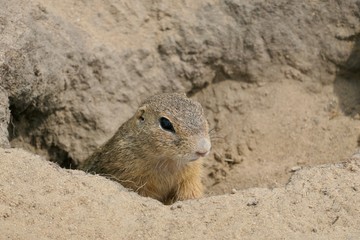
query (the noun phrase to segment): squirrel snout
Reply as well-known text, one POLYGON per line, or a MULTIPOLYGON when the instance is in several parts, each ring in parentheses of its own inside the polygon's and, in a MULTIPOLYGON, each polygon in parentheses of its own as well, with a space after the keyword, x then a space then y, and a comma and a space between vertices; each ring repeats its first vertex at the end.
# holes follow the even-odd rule
POLYGON ((200 157, 204 157, 208 155, 210 151, 211 147, 211 144, 209 139, 207 138, 201 138, 198 142, 197 147, 195 153, 200 157))

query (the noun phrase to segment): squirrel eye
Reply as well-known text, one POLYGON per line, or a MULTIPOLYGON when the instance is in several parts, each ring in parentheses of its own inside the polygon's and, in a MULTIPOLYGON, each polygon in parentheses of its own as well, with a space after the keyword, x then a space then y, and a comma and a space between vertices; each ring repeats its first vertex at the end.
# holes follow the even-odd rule
POLYGON ((159 120, 161 128, 162 128, 167 131, 175 133, 175 130, 171 122, 167 118, 163 117, 162 116, 159 120))

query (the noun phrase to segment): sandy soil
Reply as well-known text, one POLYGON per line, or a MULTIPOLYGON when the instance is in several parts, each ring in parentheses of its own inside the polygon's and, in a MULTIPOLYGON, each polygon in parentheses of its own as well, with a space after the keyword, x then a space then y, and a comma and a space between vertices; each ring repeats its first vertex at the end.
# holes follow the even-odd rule
POLYGON ((41 0, 0 1, 0 89, 0 148, 0 233, 9 239, 199 239, 360 239, 359 153, 354 155, 360 146, 360 75, 359 4, 355 1, 302 3, 298 1, 224 1, 208 0, 203 2, 185 1, 171 4, 167 1, 135 3, 117 0, 87 2, 71 0, 52 2, 41 0), (207 188, 206 196, 201 200, 180 202, 170 206, 164 206, 155 200, 141 197, 104 178, 69 169, 82 161, 113 134, 122 122, 134 113, 140 101, 153 94, 168 91, 185 92, 203 105, 211 127, 212 152, 205 160, 204 184, 207 188))
POLYGON ((39 157, 21 150, 13 149, 0 149, 0 163, 4 171, 0 176, 0 223, 2 235, 10 239, 185 239, 334 239, 359 239, 360 211, 360 154, 342 163, 303 169, 294 173, 289 183, 284 187, 271 189, 263 188, 254 188, 237 192, 231 195, 214 196, 197 200, 178 202, 171 206, 165 206, 153 199, 139 197, 136 193, 128 192, 118 184, 101 177, 74 170, 65 170, 39 157))

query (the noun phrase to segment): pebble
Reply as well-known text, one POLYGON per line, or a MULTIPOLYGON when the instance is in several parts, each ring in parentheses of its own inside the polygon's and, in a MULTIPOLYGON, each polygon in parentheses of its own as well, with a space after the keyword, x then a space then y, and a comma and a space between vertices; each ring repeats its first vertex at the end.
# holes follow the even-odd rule
POLYGON ((295 166, 291 168, 290 171, 293 172, 299 171, 301 168, 301 166, 295 166))
POLYGON ((260 202, 256 199, 254 198, 250 200, 247 204, 247 206, 255 206, 260 202))
POLYGON ((169 208, 172 210, 178 209, 182 208, 182 205, 180 204, 176 204, 178 205, 173 205, 169 208))

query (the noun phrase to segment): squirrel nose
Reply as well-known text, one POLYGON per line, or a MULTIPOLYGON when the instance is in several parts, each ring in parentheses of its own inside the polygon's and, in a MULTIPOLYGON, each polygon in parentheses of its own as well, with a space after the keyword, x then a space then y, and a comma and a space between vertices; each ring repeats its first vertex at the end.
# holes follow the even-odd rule
POLYGON ((203 157, 209 154, 211 148, 211 144, 209 139, 207 138, 201 138, 198 143, 197 145, 196 152, 195 152, 199 157, 203 157))

